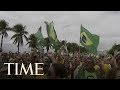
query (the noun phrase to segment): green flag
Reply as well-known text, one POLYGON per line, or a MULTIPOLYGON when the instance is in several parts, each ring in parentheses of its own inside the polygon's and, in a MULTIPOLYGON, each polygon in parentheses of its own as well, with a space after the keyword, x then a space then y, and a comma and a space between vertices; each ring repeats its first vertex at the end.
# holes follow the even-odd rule
POLYGON ((97 53, 97 49, 99 42, 99 36, 94 34, 92 34, 86 29, 81 25, 80 39, 80 43, 90 52, 88 53, 92 53, 96 55, 97 53))
POLYGON ((54 49, 55 48, 56 50, 60 49, 58 48, 59 46, 59 40, 58 40, 56 32, 54 28, 54 25, 53 20, 51 23, 45 22, 47 30, 47 33, 50 41, 54 49))
POLYGON ((37 39, 37 46, 39 49, 43 49, 44 46, 46 46, 46 42, 41 32, 41 26, 37 32, 36 34, 35 32, 35 36, 37 39))

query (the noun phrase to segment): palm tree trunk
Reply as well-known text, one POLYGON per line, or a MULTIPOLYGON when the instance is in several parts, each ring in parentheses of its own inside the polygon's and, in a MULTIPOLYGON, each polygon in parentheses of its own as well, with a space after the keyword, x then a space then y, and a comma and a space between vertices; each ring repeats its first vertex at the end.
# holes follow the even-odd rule
POLYGON ((18 43, 18 54, 19 52, 19 41, 18 43))
POLYGON ((1 43, 1 50, 2 52, 2 48, 3 40, 3 36, 2 34, 1 43))

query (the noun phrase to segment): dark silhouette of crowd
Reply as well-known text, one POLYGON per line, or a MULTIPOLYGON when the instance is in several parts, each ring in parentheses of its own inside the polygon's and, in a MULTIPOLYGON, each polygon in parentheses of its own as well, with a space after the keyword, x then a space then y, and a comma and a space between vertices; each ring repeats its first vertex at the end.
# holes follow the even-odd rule
POLYGON ((29 53, 26 52, 22 53, 17 53, 8 52, 10 53, 1 52, 0 55, 0 79, 120 79, 120 53, 115 54, 117 55, 111 56, 96 56, 89 54, 82 54, 78 52, 76 52, 73 54, 66 53, 62 54, 58 53, 54 53, 49 51, 46 53, 41 53, 35 50, 33 50, 29 53), (24 75, 26 74, 18 75, 13 75, 14 71, 15 73, 15 69, 14 65, 10 67, 11 71, 11 76, 7 75, 8 71, 8 69, 6 65, 3 64, 6 63, 19 63, 19 67, 23 62, 26 66, 26 69, 29 64, 30 63, 34 64, 35 63, 44 63, 43 69, 44 75, 24 75))

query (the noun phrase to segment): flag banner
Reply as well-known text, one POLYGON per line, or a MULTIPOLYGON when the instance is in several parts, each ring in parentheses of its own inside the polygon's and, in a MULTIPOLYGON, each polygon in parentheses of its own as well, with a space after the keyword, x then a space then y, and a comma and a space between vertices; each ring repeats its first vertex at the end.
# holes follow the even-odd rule
POLYGON ((52 46, 53 46, 53 49, 54 47, 57 51, 59 48, 59 40, 58 40, 56 32, 54 28, 54 25, 53 20, 51 23, 45 22, 47 30, 47 33, 52 46))
POLYGON ((35 32, 35 36, 37 39, 37 46, 41 51, 42 49, 42 48, 46 46, 46 42, 41 32, 41 26, 37 32, 36 34, 35 32))
POLYGON ((99 36, 94 34, 92 34, 86 29, 81 25, 80 39, 81 46, 82 45, 90 52, 88 53, 92 53, 96 55, 97 55, 97 48, 99 44, 99 36))

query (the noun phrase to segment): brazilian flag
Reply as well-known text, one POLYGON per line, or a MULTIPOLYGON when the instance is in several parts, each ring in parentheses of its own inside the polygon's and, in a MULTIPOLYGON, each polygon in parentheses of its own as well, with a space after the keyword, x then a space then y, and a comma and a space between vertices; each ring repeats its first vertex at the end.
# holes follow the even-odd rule
POLYGON ((94 34, 92 34, 85 28, 81 25, 80 39, 80 43, 90 52, 88 53, 92 53, 96 55, 97 55, 97 50, 99 43, 99 36, 94 34))
POLYGON ((46 46, 46 42, 43 36, 41 30, 41 26, 38 31, 35 33, 35 37, 37 38, 37 46, 40 50, 44 49, 42 48, 46 46))
POLYGON ((58 40, 56 32, 54 28, 54 25, 53 20, 51 23, 45 22, 47 30, 47 33, 52 46, 53 46, 54 49, 57 50, 59 49, 59 40, 58 40))

